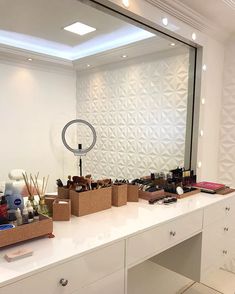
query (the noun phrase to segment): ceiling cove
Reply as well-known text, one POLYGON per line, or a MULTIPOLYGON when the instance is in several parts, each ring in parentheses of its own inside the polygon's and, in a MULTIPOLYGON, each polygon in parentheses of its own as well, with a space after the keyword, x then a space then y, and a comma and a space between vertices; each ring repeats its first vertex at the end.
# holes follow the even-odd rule
MULTIPOLYGON (((145 1, 170 15, 171 15, 182 21, 192 27, 211 36, 220 41, 224 41, 228 39, 229 35, 226 31, 221 29, 218 25, 210 21, 205 17, 200 14, 188 6, 177 0, 145 0, 145 1)), ((232 0, 223 0, 229 4, 233 3, 235 7, 235 2, 232 0)))

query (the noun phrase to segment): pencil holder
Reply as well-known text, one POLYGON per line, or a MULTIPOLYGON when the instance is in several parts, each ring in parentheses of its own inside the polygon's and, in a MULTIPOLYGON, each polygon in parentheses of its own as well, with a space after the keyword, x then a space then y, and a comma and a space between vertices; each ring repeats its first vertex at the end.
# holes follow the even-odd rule
POLYGON ((127 184, 113 184, 112 187, 112 205, 115 206, 122 206, 127 204, 127 184))
POLYGON ((53 221, 68 221, 70 220, 71 212, 71 203, 70 199, 56 199, 53 203, 53 221))

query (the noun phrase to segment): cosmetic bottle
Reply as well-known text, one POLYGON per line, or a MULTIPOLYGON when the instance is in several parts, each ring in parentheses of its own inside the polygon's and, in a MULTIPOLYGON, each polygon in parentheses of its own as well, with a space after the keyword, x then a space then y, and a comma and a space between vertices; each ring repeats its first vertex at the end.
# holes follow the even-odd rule
POLYGON ((24 224, 28 224, 29 220, 28 222, 28 210, 25 206, 22 213, 22 223, 24 224))
POLYGON ((7 213, 8 208, 7 201, 5 196, 2 196, 0 204, 0 216, 3 217, 7 218, 8 214, 7 213))
POLYGON ((23 209, 24 204, 22 195, 20 194, 19 190, 15 187, 14 187, 12 183, 6 183, 5 188, 5 192, 6 198, 8 205, 9 209, 13 209, 16 210, 18 208, 23 209))
POLYGON ((8 224, 8 215, 7 210, 8 212, 8 207, 7 202, 5 196, 3 196, 1 197, 0 206, 0 225, 3 224, 8 224))
POLYGON ((17 221, 17 225, 19 226, 22 225, 23 220, 22 219, 21 211, 18 207, 17 210, 15 212, 16 217, 17 221))
POLYGON ((9 224, 11 224, 15 226, 17 226, 17 220, 15 210, 8 210, 8 218, 9 224))
POLYGON ((30 202, 27 203, 28 217, 28 222, 30 223, 34 221, 34 217, 33 208, 30 202))
POLYGON ((34 221, 39 221, 39 217, 38 208, 36 207, 34 211, 34 221))

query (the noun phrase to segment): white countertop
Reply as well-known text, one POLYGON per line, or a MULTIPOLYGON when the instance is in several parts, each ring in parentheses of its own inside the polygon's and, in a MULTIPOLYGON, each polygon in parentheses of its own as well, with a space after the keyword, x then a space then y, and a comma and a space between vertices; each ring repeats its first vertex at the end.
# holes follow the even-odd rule
POLYGON ((27 276, 71 259, 75 256, 83 255, 102 246, 105 246, 113 242, 128 238, 130 236, 139 232, 172 220, 177 217, 184 215, 235 195, 235 192, 225 196, 202 193, 194 195, 177 201, 177 203, 169 205, 149 205, 147 201, 141 200, 137 203, 129 201, 127 205, 120 207, 113 207, 110 209, 93 214, 81 217, 72 217, 70 221, 62 222, 53 222, 54 228, 53 232, 56 237, 52 239, 44 238, 29 241, 19 245, 10 246, 5 249, 0 249, 0 287, 4 285, 15 281, 27 276), (33 256, 9 263, 4 258, 5 252, 26 246, 34 251, 33 256))

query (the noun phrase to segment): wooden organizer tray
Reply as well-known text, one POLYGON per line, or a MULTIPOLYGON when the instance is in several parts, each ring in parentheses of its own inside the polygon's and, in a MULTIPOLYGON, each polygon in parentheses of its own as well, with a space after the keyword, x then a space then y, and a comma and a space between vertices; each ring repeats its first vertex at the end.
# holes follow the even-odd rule
POLYGON ((52 219, 46 216, 42 215, 40 215, 40 220, 36 222, 31 223, 22 225, 8 230, 2 231, 0 231, 0 248, 20 242, 28 240, 39 237, 48 235, 48 237, 52 235, 53 229, 53 223, 52 219))
POLYGON ((139 191, 139 198, 141 198, 145 200, 150 200, 154 198, 158 198, 159 196, 159 198, 163 197, 165 193, 163 189, 159 190, 158 190, 154 192, 148 192, 140 190, 139 191))
POLYGON ((81 192, 77 192, 73 190, 70 190, 71 209, 72 215, 78 216, 82 216, 101 211, 107 209, 111 208, 112 200, 112 190, 111 186, 106 188, 102 188, 100 189, 81 192))
POLYGON ((188 192, 185 193, 181 195, 179 195, 175 193, 173 193, 165 192, 166 195, 174 196, 178 198, 176 199, 180 199, 184 198, 200 193, 200 189, 196 189, 195 187, 195 190, 188 192))

